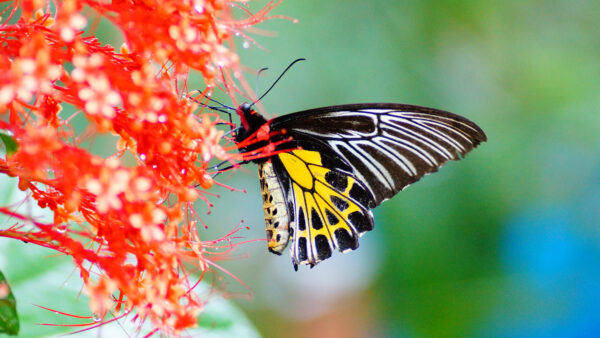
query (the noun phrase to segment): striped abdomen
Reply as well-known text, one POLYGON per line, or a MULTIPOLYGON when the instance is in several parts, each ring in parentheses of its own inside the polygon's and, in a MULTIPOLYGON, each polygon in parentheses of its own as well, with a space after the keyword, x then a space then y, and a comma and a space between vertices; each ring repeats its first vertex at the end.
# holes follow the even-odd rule
POLYGON ((282 187, 280 182, 273 170, 273 166, 271 160, 258 164, 259 177, 261 188, 261 192, 263 199, 263 205, 268 245, 268 250, 276 254, 281 255, 288 243, 290 238, 289 230, 290 220, 288 210, 286 205, 282 187))

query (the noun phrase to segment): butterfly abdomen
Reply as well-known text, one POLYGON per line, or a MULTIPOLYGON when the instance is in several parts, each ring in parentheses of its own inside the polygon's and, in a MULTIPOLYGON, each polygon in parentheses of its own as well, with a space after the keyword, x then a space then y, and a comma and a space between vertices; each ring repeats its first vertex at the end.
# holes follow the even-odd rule
POLYGON ((290 216, 285 201, 284 193, 281 183, 273 170, 273 166, 270 160, 258 164, 259 177, 261 188, 261 192, 263 199, 263 205, 268 244, 268 250, 280 256, 287 246, 290 238, 289 230, 290 226, 290 216))

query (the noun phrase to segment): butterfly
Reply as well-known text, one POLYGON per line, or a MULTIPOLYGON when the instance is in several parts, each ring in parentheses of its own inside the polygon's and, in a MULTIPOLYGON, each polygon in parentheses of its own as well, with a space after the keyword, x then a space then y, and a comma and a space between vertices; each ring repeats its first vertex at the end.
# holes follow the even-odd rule
POLYGON ((297 271, 299 264, 312 267, 330 257, 335 250, 347 252, 358 248, 360 236, 374 228, 373 209, 425 175, 434 172, 449 160, 458 160, 487 139, 482 129, 468 119, 446 111, 412 105, 392 103, 366 103, 339 105, 306 110, 267 120, 252 108, 253 104, 244 103, 236 109, 242 123, 235 133, 235 141, 241 153, 249 153, 268 144, 276 145, 274 155, 253 160, 258 166, 267 236, 268 250, 280 256, 289 244, 293 266, 297 271), (276 136, 249 145, 244 141, 262 130, 276 136))

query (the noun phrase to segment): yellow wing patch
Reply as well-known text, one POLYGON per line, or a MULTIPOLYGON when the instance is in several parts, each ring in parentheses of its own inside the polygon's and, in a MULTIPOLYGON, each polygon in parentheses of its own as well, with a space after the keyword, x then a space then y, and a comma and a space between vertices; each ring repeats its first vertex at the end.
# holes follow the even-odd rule
POLYGON ((322 165, 320 154, 318 152, 302 150, 297 150, 290 153, 284 153, 279 155, 279 157, 286 169, 292 169, 287 171, 293 181, 297 183, 302 187, 306 189, 312 189, 314 181, 311 172, 307 166, 307 164, 322 165))
POLYGON ((295 216, 290 231, 292 242, 291 254, 294 265, 303 264, 308 264, 312 266, 329 257, 336 248, 343 252, 358 248, 358 237, 365 232, 373 229, 373 218, 366 202, 373 198, 351 173, 342 172, 325 166, 320 153, 316 151, 300 150, 290 152, 277 155, 291 181, 288 197, 291 214, 295 216))

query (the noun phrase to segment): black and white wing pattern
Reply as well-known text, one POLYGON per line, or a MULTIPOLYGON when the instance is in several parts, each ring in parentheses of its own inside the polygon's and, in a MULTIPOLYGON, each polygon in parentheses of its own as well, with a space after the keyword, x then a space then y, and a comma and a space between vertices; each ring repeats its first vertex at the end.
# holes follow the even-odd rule
POLYGON ((294 144, 302 149, 318 151, 325 157, 338 159, 339 165, 365 187, 373 198, 367 207, 372 208, 395 195, 399 191, 418 180, 426 174, 434 172, 449 160, 458 160, 487 139, 485 134, 476 124, 461 116, 445 111, 413 105, 382 103, 362 103, 318 108, 283 116, 270 121, 271 130, 285 130, 287 135, 292 137, 294 144))

